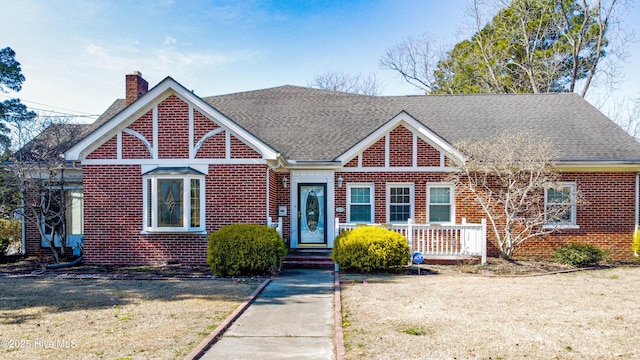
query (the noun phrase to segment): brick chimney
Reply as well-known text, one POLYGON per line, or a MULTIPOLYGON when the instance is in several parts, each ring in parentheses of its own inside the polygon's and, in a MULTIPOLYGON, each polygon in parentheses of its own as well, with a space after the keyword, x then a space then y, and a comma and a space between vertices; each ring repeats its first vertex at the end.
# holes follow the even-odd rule
POLYGON ((142 78, 142 74, 138 71, 135 71, 131 74, 126 75, 126 106, 132 103, 140 97, 144 95, 148 90, 148 82, 142 78))

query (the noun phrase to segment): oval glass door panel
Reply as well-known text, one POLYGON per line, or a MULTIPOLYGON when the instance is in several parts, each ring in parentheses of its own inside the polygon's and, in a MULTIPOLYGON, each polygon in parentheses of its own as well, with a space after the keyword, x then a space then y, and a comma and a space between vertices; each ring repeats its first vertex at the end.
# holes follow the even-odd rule
POLYGON ((314 245, 326 244, 326 228, 325 224, 326 218, 326 184, 299 184, 298 189, 298 215, 298 243, 302 245, 314 245))
POLYGON ((310 233, 315 233, 318 227, 319 215, 320 212, 319 199, 315 191, 310 191, 307 195, 306 202, 305 200, 306 206, 305 212, 306 214, 306 222, 310 233))

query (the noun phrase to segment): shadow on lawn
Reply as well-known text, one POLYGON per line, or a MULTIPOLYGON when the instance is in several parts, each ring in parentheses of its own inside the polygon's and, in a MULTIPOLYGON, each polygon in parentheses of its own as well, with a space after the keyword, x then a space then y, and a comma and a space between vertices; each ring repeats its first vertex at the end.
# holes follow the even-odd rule
POLYGON ((29 317, 30 312, 40 308, 44 311, 53 312, 63 312, 79 310, 108 308, 116 306, 122 306, 143 301, 177 301, 189 299, 200 299, 210 301, 242 301, 259 285, 260 281, 249 280, 241 281, 209 279, 199 280, 178 280, 174 279, 158 280, 121 280, 99 279, 69 279, 48 277, 44 278, 14 278, 0 277, 0 324, 14 324, 24 322, 27 318, 20 319, 20 316, 29 317), (18 317, 12 310, 26 310, 18 317))

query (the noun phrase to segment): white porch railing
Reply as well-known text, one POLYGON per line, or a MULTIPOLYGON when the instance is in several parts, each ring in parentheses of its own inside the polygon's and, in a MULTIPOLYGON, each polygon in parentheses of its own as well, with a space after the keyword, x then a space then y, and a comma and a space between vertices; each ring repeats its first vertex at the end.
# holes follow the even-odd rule
MULTIPOLYGON (((407 223, 395 224, 373 224, 371 225, 384 227, 402 234, 406 237, 412 252, 419 251, 426 257, 451 256, 481 256, 482 265, 486 263, 486 220, 483 218, 481 224, 468 224, 464 217, 461 224, 448 225, 426 224, 414 224, 411 218, 407 223)), ((335 220, 335 236, 337 236, 343 231, 354 229, 362 224, 350 223, 340 223, 338 217, 335 220)))
POLYGON ((273 228, 277 231, 281 238, 283 237, 283 222, 282 217, 279 217, 277 222, 273 222, 272 219, 272 217, 268 217, 267 220, 267 226, 273 228))

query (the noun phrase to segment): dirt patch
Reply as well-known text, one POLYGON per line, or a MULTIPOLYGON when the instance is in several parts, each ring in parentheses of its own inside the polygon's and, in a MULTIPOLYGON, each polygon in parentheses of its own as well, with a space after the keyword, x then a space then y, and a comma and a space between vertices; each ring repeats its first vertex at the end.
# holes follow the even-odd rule
MULTIPOLYGON (((198 276, 199 272, 189 272, 192 268, 172 267, 117 269, 82 267, 59 270, 46 270, 41 264, 20 262, 0 265, 0 358, 21 359, 45 358, 50 359, 167 359, 182 358, 196 346, 250 295, 261 284, 257 279, 225 280, 206 278, 188 278, 198 276), (157 280, 121 280, 128 278, 152 278, 157 280)), ((200 275, 211 276, 204 270, 200 275)))
POLYGON ((525 265, 502 264, 480 268, 485 275, 461 274, 458 267, 428 267, 428 276, 369 276, 342 287, 343 320, 347 353, 346 359, 482 359, 585 359, 640 358, 640 350, 635 339, 640 338, 640 325, 637 284, 640 273, 639 267, 624 267, 541 276, 532 276, 549 270, 548 264, 526 265, 529 270, 514 274, 512 267, 525 265), (502 271, 511 276, 494 276, 502 271))

